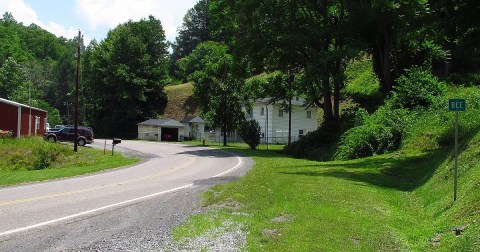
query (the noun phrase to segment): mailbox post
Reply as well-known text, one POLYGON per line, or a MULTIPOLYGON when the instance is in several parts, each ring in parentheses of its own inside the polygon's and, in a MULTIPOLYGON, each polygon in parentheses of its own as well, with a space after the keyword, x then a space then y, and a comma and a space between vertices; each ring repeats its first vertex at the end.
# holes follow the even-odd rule
POLYGON ((114 149, 115 145, 119 144, 121 143, 121 139, 115 138, 114 138, 112 142, 112 157, 114 154, 114 149))

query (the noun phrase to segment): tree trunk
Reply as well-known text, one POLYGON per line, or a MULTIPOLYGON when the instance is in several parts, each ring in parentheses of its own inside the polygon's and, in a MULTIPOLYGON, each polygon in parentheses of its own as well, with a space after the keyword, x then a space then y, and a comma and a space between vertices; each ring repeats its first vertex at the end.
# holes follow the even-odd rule
POLYGON ((393 79, 391 71, 391 46, 390 41, 391 39, 388 30, 387 24, 383 24, 382 28, 383 30, 382 32, 383 38, 378 41, 377 40, 378 60, 381 70, 382 75, 380 79, 381 86, 381 90, 387 97, 392 89, 393 83, 393 79))
POLYGON ((340 91, 341 87, 340 78, 336 78, 334 84, 334 92, 333 111, 333 118, 338 119, 340 118, 340 111, 339 113, 340 107, 340 91))
POLYGON ((324 94, 323 111, 324 109, 324 121, 326 122, 330 122, 333 118, 332 102, 331 97, 330 82, 328 72, 324 77, 322 81, 322 90, 324 94))
POLYGON ((227 146, 227 129, 225 125, 222 127, 222 130, 224 134, 223 142, 223 146, 227 146))

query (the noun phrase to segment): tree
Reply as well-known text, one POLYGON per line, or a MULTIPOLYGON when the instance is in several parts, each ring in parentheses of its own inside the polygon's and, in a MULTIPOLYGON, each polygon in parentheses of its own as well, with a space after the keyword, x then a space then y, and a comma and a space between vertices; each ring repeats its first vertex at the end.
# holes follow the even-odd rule
POLYGON ((172 44, 172 53, 170 56, 170 61, 169 66, 170 74, 179 77, 186 78, 186 76, 179 76, 182 74, 177 72, 177 61, 182 58, 190 54, 197 45, 206 41, 213 40, 210 31, 209 6, 209 0, 199 0, 193 8, 189 9, 184 17, 182 27, 178 31, 175 43, 172 44))
POLYGON ((212 5, 217 7, 217 12, 211 15, 227 16, 224 12, 236 18, 231 26, 237 27, 238 34, 235 44, 238 48, 235 53, 248 57, 250 68, 260 72, 274 70, 279 70, 290 75, 296 75, 303 76, 300 88, 297 92, 305 94, 310 104, 323 108, 325 121, 336 120, 339 116, 339 109, 340 91, 344 85, 344 72, 348 61, 357 56, 359 50, 357 42, 350 31, 351 24, 344 0, 332 1, 325 0, 317 1, 298 1, 288 0, 248 1, 216 0, 212 5))
POLYGON ((480 48, 480 14, 480 2, 476 0, 454 1, 439 0, 435 1, 429 1, 432 11, 433 28, 441 39, 442 45, 449 52, 454 65, 454 70, 458 72, 465 72, 478 71, 480 68, 480 51, 477 49, 480 48))
POLYGON ((261 128, 259 123, 255 120, 247 120, 240 123, 238 131, 240 136, 243 140, 252 149, 256 149, 259 144, 260 144, 261 136, 261 128))
POLYGON ((28 101, 29 93, 28 95, 30 82, 29 83, 25 75, 23 67, 13 58, 9 57, 4 64, 0 69, 0 97, 17 101, 18 102, 24 102, 28 101))
POLYGON ((383 1, 365 0, 348 1, 348 9, 351 14, 353 23, 357 24, 356 36, 362 39, 366 44, 366 49, 373 57, 374 69, 380 81, 381 89, 385 96, 389 95, 395 80, 413 65, 428 65, 430 68, 433 62, 439 60, 439 58, 444 59, 445 53, 438 44, 439 37, 430 24, 437 22, 430 19, 430 10, 428 1, 424 0, 387 0, 383 1))
POLYGON ((236 128, 239 122, 244 119, 244 113, 242 110, 242 102, 244 98, 242 95, 243 82, 234 74, 234 64, 233 57, 227 53, 227 46, 223 44, 215 42, 208 41, 198 45, 192 52, 192 53, 181 61, 181 66, 184 72, 188 74, 189 80, 193 81, 194 89, 194 97, 198 103, 203 114, 213 127, 220 127, 224 135, 224 147, 227 143, 227 134, 233 132, 236 128))
POLYGON ((166 96, 163 89, 167 77, 168 61, 167 45, 163 28, 160 21, 151 16, 147 19, 143 19, 137 22, 130 21, 120 25, 108 33, 108 37, 97 47, 91 47, 90 63, 89 70, 90 76, 84 76, 86 89, 96 91, 91 95, 95 95, 92 106, 96 108, 92 113, 92 123, 99 135, 112 137, 114 136, 130 138, 136 137, 137 132, 136 124, 148 118, 154 118, 166 103, 166 96))

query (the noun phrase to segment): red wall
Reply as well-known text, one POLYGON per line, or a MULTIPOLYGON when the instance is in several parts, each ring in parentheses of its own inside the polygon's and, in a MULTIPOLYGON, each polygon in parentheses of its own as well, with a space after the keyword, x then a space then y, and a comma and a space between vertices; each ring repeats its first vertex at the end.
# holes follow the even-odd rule
POLYGON ((0 129, 10 131, 10 130, 14 132, 14 136, 16 136, 17 132, 18 114, 18 107, 0 102, 0 129))
MULTIPOLYGON (((35 135, 36 123, 36 116, 40 116, 40 129, 38 129, 36 135, 43 135, 45 132, 45 121, 47 113, 42 111, 37 110, 32 108, 31 111, 31 135, 35 135)), ((21 118, 22 116, 21 135, 23 136, 27 136, 29 135, 28 130, 29 132, 29 121, 30 109, 25 107, 22 107, 21 118)))
MULTIPOLYGON (((29 136, 29 116, 31 112, 31 135, 35 135, 36 125, 36 116, 40 117, 40 127, 41 128, 37 129, 36 135, 43 135, 46 131, 45 127, 45 123, 47 115, 47 112, 32 108, 32 109, 22 106, 21 109, 21 136, 29 136)), ((5 130, 11 130, 14 132, 13 136, 16 137, 17 135, 18 111, 18 107, 17 106, 0 102, 0 129, 5 130)))

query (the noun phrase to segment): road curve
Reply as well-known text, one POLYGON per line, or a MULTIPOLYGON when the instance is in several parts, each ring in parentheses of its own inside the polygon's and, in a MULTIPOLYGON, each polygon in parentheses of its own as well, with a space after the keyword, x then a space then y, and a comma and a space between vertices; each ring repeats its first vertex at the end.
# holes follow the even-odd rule
MULTIPOLYGON (((237 156, 228 152, 206 148, 164 143, 139 141, 123 141, 115 148, 134 153, 139 153, 144 157, 144 161, 139 164, 126 168, 79 177, 0 189, 0 249, 3 243, 32 232, 57 228, 67 222, 81 221, 97 215, 109 212, 175 192, 194 187, 200 181, 228 175, 240 167, 251 166, 249 159, 237 156)), ((102 146, 104 141, 95 140, 102 146)))

